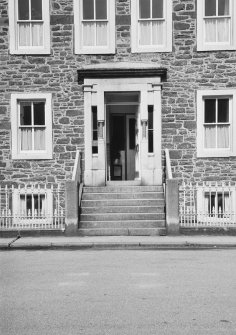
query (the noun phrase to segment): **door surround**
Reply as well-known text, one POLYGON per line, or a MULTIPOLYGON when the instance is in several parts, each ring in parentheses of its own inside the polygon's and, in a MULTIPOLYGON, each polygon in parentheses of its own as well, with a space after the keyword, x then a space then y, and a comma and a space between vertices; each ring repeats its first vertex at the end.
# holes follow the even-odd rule
POLYGON ((162 184, 161 142, 161 76, 155 76, 155 70, 152 77, 144 77, 100 78, 95 77, 93 78, 84 78, 84 83, 83 87, 84 93, 84 120, 85 128, 84 132, 85 140, 85 164, 84 179, 85 185, 92 186, 101 186, 106 184, 106 151, 105 124, 106 120, 105 105, 105 92, 139 92, 140 96, 140 110, 138 122, 139 133, 140 169, 139 177, 141 185, 158 185, 162 184), (148 106, 153 104, 154 118, 154 149, 153 153, 148 153, 147 123, 148 119, 148 106), (91 112, 92 106, 97 106, 98 134, 98 154, 92 154, 92 135, 91 126, 92 128, 91 112))

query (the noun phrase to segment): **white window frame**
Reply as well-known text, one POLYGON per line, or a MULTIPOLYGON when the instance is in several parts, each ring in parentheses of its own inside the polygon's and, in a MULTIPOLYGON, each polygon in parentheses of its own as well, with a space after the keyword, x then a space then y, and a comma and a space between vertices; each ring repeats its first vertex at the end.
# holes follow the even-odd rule
POLYGON ((116 38, 115 33, 115 0, 107 0, 107 14, 108 28, 107 26, 108 32, 108 46, 83 46, 82 41, 82 17, 83 13, 82 6, 82 0, 74 0, 74 42, 75 54, 115 54, 115 42, 116 38))
POLYGON ((132 53, 149 52, 172 52, 172 0, 163 0, 163 11, 165 22, 164 37, 164 41, 163 45, 139 45, 139 22, 138 24, 139 18, 139 0, 131 0, 131 37, 132 35, 131 42, 131 47, 132 53))
POLYGON ((228 89, 222 90, 201 90, 197 91, 197 157, 225 157, 236 156, 236 114, 235 116, 236 110, 236 90, 228 89), (229 133, 230 138, 229 139, 229 148, 205 148, 204 145, 204 98, 229 98, 229 121, 231 129, 229 133))
POLYGON ((42 188, 38 189, 33 187, 29 188, 22 188, 14 189, 13 194, 13 212, 14 224, 19 224, 24 225, 24 229, 28 224, 30 229, 32 224, 51 224, 53 221, 53 192, 49 189, 42 188), (41 195, 45 195, 45 211, 43 216, 38 215, 37 217, 34 217, 34 213, 30 213, 32 214, 32 218, 28 218, 28 213, 24 213, 27 215, 23 215, 20 211, 20 198, 23 194, 23 196, 32 195, 37 195, 35 196, 41 195))
POLYGON ((197 0, 197 51, 201 51, 222 50, 235 50, 236 48, 236 5, 235 0, 229 0, 230 2, 229 7, 231 20, 230 27, 230 41, 229 43, 221 42, 205 42, 205 26, 204 22, 205 12, 205 0, 197 0))
POLYGON ((18 31, 17 22, 18 12, 17 14, 18 8, 18 2, 19 1, 15 0, 8 1, 9 9, 9 23, 10 45, 10 53, 13 54, 50 54, 50 19, 49 0, 42 0, 42 10, 43 30, 43 36, 44 46, 18 46, 18 31))
POLYGON ((235 216, 236 194, 235 186, 224 186, 226 187, 218 186, 199 186, 197 189, 197 212, 199 216, 201 222, 205 222, 208 223, 210 222, 215 223, 213 222, 221 223, 225 222, 230 221, 232 216, 234 217, 235 216), (213 194, 218 194, 220 193, 225 194, 229 193, 229 205, 230 209, 228 213, 223 213, 223 208, 222 211, 222 215, 224 215, 224 217, 218 217, 218 209, 215 209, 215 213, 212 213, 212 216, 207 214, 209 214, 204 207, 205 207, 205 195, 206 193, 213 194))
POLYGON ((52 110, 51 106, 52 102, 52 93, 33 93, 21 94, 11 94, 11 115, 12 137, 12 159, 25 159, 29 160, 36 159, 52 159, 52 110), (26 151, 22 151, 20 150, 19 113, 19 101, 37 101, 45 101, 45 124, 46 128, 45 133, 45 140, 46 146, 45 150, 36 151, 32 150, 26 151))

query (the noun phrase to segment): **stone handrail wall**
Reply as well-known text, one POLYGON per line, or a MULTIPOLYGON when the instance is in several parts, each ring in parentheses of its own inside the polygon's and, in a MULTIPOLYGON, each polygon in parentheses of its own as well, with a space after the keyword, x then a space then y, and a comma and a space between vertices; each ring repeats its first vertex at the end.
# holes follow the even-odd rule
POLYGON ((179 233, 180 224, 179 223, 179 181, 173 177, 172 173, 170 157, 168 149, 165 149, 166 165, 166 183, 165 190, 166 212, 166 221, 167 233, 171 235, 175 235, 179 233))
POLYGON ((170 159, 169 150, 167 149, 165 149, 166 166, 166 179, 171 179, 173 178, 172 174, 171 163, 170 159))
POLYGON ((75 164, 74 165, 72 176, 72 181, 75 181, 80 183, 82 179, 81 162, 81 153, 78 149, 76 152, 75 164))
POLYGON ((66 229, 65 231, 67 235, 73 235, 78 232, 79 216, 79 210, 81 201, 83 185, 82 180, 81 156, 81 152, 77 149, 76 154, 75 162, 73 170, 72 178, 73 179, 66 182, 66 221, 65 219, 66 225, 66 229))

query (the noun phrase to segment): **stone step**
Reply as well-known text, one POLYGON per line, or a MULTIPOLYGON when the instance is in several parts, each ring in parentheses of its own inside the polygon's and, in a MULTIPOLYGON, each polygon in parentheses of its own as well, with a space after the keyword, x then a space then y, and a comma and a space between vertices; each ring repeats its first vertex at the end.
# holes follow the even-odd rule
POLYGON ((165 204, 164 199, 163 186, 139 186, 127 183, 126 185, 115 185, 115 183, 109 186, 103 187, 84 187, 82 197, 81 210, 79 228, 79 234, 83 236, 91 236, 138 235, 143 236, 158 235, 162 235, 166 233, 165 224, 165 204))
POLYGON ((82 236, 154 236, 165 235, 166 233, 166 229, 164 228, 130 228, 132 229, 126 228, 97 228, 99 229, 93 228, 95 229, 79 229, 79 235, 82 236))
POLYGON ((165 218, 165 214, 163 213, 137 213, 133 212, 135 213, 107 213, 85 214, 81 214, 80 217, 80 221, 99 221, 128 220, 164 220, 165 218))
POLYGON ((116 186, 114 187, 121 186, 141 186, 141 180, 128 180, 124 181, 124 180, 122 181, 108 181, 106 182, 106 186, 116 186))
POLYGON ((163 192, 142 192, 138 193, 83 193, 82 198, 82 200, 98 200, 117 199, 160 199, 164 200, 164 197, 163 192))
POLYGON ((82 207, 81 212, 81 214, 91 214, 104 213, 104 215, 107 213, 164 213, 164 209, 162 205, 162 207, 150 206, 106 206, 104 207, 82 207))
POLYGON ((82 200, 82 207, 95 207, 114 206, 154 206, 159 207, 163 206, 164 208, 164 199, 110 199, 112 200, 106 199, 102 200, 98 199, 94 200, 82 200))
POLYGON ((164 228, 165 226, 165 221, 163 220, 119 220, 115 221, 83 221, 79 223, 79 227, 82 229, 89 229, 94 228, 92 229, 107 228, 113 229, 120 228, 124 228, 128 229, 133 228, 164 228))
POLYGON ((147 192, 163 192, 163 186, 106 186, 102 187, 84 187, 83 189, 83 193, 128 193, 147 192))

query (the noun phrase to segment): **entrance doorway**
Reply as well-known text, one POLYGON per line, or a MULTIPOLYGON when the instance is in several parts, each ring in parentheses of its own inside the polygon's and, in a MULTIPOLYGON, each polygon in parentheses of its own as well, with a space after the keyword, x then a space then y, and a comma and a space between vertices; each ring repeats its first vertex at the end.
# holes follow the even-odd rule
POLYGON ((107 163, 107 179, 112 181, 117 180, 123 181, 128 180, 135 180, 138 175, 137 170, 139 141, 138 136, 138 117, 139 97, 138 93, 134 93, 110 93, 106 95, 106 123, 107 163))

